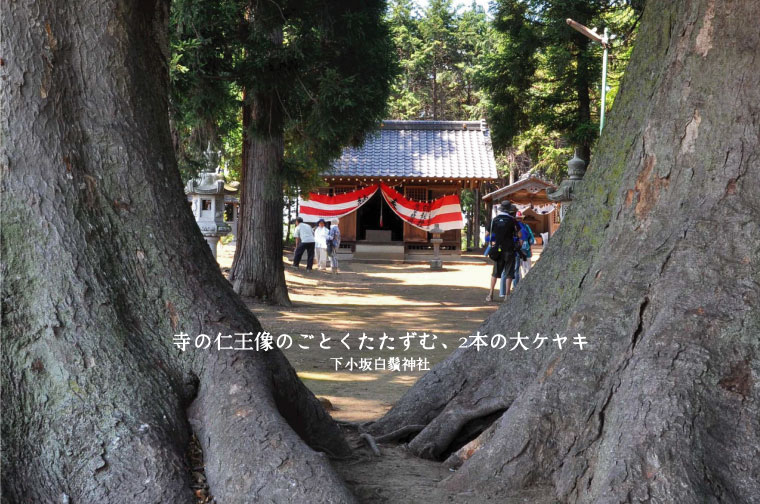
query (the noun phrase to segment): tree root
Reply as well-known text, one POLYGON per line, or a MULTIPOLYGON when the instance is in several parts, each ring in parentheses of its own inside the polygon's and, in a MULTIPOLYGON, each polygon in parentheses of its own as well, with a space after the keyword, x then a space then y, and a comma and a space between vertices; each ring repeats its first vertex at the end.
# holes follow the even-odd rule
MULTIPOLYGON (((456 398, 450 402, 442 412, 437 416, 409 443, 409 447, 412 452, 424 458, 435 459, 444 453, 456 438, 460 431, 468 422, 506 408, 503 398, 497 395, 492 397, 485 396, 476 407, 467 399, 456 398)), ((474 393, 478 395, 484 387, 480 386, 474 393)))
POLYGON ((360 438, 365 441, 365 442, 370 448, 375 455, 376 456, 381 456, 381 453, 372 435, 367 433, 360 434, 360 438))
POLYGON ((332 460, 348 460, 354 457, 351 455, 339 455, 328 448, 324 446, 319 445, 315 445, 311 447, 319 453, 323 453, 328 456, 332 460))
POLYGON ((393 442, 406 436, 410 434, 415 434, 423 430, 427 426, 420 424, 415 424, 413 425, 408 425, 387 434, 382 435, 375 438, 377 442, 382 443, 386 443, 393 442))
POLYGON ((253 358, 209 354, 207 365, 201 378, 198 395, 188 410, 191 423, 201 443, 206 459, 206 474, 211 493, 221 502, 254 502, 265 496, 275 502, 323 502, 350 503, 355 501, 341 479, 333 470, 324 454, 313 451, 304 442, 304 437, 328 455, 341 455, 342 446, 333 442, 329 430, 321 428, 318 424, 327 422, 326 418, 317 418, 309 405, 298 409, 280 399, 279 408, 269 380, 275 380, 288 390, 285 376, 268 374, 272 371, 253 358), (301 410, 313 424, 302 428, 303 435, 296 432, 297 424, 288 422, 287 416, 291 416, 301 410), (230 467, 256 467, 255 471, 247 470, 237 474, 228 472, 223 468, 230 467), (317 436, 320 432, 325 436, 318 444, 317 436))
POLYGON ((489 427, 476 437, 451 454, 443 463, 444 467, 455 470, 459 468, 465 462, 469 459, 482 447, 490 440, 498 424, 498 421, 492 423, 489 427))
POLYGON ((343 420, 339 420, 335 419, 334 422, 340 426, 355 430, 360 431, 367 422, 355 422, 343 420))

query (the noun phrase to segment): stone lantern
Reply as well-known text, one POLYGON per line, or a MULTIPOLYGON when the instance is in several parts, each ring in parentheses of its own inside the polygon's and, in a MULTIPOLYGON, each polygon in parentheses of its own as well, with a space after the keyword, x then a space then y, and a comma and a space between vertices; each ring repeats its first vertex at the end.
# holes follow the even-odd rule
POLYGON ((232 229, 228 223, 224 221, 225 194, 235 194, 237 188, 230 185, 226 185, 222 174, 211 172, 202 172, 198 179, 190 179, 185 188, 185 194, 191 197, 193 214, 202 233, 210 247, 215 259, 217 255, 217 247, 220 237, 230 233, 232 229))
POLYGON ((584 160, 579 157, 576 149, 573 159, 569 160, 567 164, 568 168, 569 179, 564 179, 556 191, 549 193, 547 191, 547 196, 551 201, 561 202, 560 213, 560 220, 564 219, 566 212, 569 207, 570 203, 574 198, 575 189, 582 179, 586 171, 586 164, 584 160))
POLYGON ((434 256, 430 263, 430 268, 433 270, 442 270, 442 260, 440 256, 440 244, 444 241, 441 237, 442 229, 436 224, 430 231, 433 235, 430 241, 434 247, 434 256))

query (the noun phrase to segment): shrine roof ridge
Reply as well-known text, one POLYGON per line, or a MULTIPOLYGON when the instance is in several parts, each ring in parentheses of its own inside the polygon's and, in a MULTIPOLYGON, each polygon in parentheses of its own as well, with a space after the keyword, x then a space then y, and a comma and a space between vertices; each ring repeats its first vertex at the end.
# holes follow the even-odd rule
POLYGON ((369 135, 362 147, 347 147, 324 176, 331 177, 383 177, 457 179, 498 179, 498 175, 488 127, 484 121, 413 121, 387 120, 381 123, 379 131, 369 135))

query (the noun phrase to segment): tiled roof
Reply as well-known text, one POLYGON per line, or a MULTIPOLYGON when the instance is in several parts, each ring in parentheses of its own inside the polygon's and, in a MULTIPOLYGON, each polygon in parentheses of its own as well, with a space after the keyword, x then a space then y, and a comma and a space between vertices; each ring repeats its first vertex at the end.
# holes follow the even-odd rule
POLYGON ((484 121, 402 121, 388 120, 381 123, 380 131, 370 136, 361 148, 346 148, 341 157, 333 163, 333 169, 326 175, 333 176, 449 178, 464 179, 468 178, 483 179, 494 179, 498 177, 488 129, 484 121))
POLYGON ((496 190, 483 196, 481 200, 488 201, 492 199, 495 201, 499 201, 504 199, 520 190, 525 190, 529 193, 536 194, 543 190, 544 191, 554 190, 558 187, 550 182, 549 182, 534 176, 528 176, 517 181, 509 185, 496 190))

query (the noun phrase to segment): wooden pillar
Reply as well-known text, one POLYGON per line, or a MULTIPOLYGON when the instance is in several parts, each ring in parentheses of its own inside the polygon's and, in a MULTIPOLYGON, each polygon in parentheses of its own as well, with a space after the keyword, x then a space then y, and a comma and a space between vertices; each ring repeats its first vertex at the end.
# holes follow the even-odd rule
MULTIPOLYGON (((467 225, 464 250, 469 252, 471 244, 472 217, 472 213, 470 210, 466 215, 466 221, 467 225)), ((466 181, 462 179, 461 186, 459 195, 461 201, 463 191, 468 189, 468 185, 466 181)))
POLYGON ((467 215, 467 220, 466 241, 465 248, 468 252, 471 248, 471 246, 472 240, 471 238, 472 234, 472 212, 470 211, 467 215))
POLYGON ((480 209, 481 205, 480 196, 480 185, 477 185, 474 189, 474 212, 473 238, 474 248, 476 249, 480 248, 480 243, 479 238, 480 234, 479 230, 480 226, 480 209))

